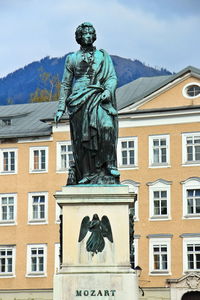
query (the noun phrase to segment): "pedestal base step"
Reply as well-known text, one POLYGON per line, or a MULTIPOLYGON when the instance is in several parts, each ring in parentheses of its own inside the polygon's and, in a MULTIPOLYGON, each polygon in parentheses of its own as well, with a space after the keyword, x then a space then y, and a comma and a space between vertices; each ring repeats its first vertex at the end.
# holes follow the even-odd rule
POLYGON ((130 300, 138 300, 138 284, 136 275, 130 273, 128 274, 59 274, 55 275, 54 280, 54 296, 53 300, 72 300, 85 299, 102 300, 123 300, 121 299, 130 300))

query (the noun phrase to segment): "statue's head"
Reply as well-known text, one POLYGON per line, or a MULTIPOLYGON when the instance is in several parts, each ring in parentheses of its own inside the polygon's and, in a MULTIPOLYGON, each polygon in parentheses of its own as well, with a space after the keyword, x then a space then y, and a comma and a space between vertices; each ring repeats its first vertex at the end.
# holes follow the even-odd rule
POLYGON ((78 44, 83 45, 85 43, 84 39, 84 35, 88 33, 89 33, 91 37, 91 41, 88 42, 91 44, 93 44, 96 39, 96 33, 95 29, 92 24, 88 22, 85 22, 81 24, 77 27, 75 34, 75 37, 78 44))

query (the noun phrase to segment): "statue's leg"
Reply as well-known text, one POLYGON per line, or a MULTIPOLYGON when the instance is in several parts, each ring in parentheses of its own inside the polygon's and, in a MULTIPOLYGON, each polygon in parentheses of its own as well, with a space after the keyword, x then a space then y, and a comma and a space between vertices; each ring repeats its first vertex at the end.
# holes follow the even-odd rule
POLYGON ((116 145, 116 136, 114 124, 114 117, 108 114, 105 110, 100 107, 98 112, 99 114, 99 121, 100 141, 101 144, 100 147, 102 153, 101 154, 102 158, 106 165, 108 173, 113 176, 118 177, 120 175, 117 169, 116 145))

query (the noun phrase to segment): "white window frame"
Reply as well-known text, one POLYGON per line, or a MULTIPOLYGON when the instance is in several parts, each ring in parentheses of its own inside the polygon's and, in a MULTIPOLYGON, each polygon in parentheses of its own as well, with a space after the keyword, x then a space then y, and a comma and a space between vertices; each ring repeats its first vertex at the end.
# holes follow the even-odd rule
POLYGON ((158 180, 154 182, 148 184, 149 186, 149 220, 154 221, 159 221, 164 220, 162 221, 171 220, 171 182, 169 182, 162 180, 158 180), (167 214, 165 215, 155 215, 154 212, 154 192, 157 192, 155 191, 163 192, 161 191, 166 191, 167 193, 167 199, 166 197, 167 203, 167 214))
POLYGON ((190 161, 187 160, 187 139, 188 137, 192 137, 193 138, 199 136, 200 138, 200 132, 192 132, 190 133, 183 133, 182 136, 182 162, 183 166, 200 166, 200 160, 196 160, 190 161))
MULTIPOLYGON (((46 277, 47 275, 47 244, 31 244, 27 245, 27 272, 26 276, 29 277, 46 277), (35 248, 38 249, 42 248, 44 252, 43 257, 43 262, 44 266, 43 271, 32 271, 31 258, 32 260, 31 250, 35 248)), ((37 268, 38 266, 38 259, 37 261, 37 268)))
POLYGON ((72 145, 71 141, 60 141, 58 142, 57 143, 57 153, 56 157, 57 165, 57 172, 62 173, 66 173, 66 171, 68 171, 70 166, 69 165, 69 154, 73 154, 72 152, 68 152, 66 153, 67 157, 67 168, 62 168, 61 155, 61 148, 63 145, 67 147, 68 146, 72 145))
POLYGON ((187 190, 196 189, 200 189, 200 177, 193 177, 181 182, 182 184, 182 193, 183 197, 182 201, 183 205, 183 219, 200 219, 200 213, 196 214, 188 214, 187 203, 187 190))
MULTIPOLYGON (((17 194, 0 194, 0 226, 11 225, 16 225, 17 208, 17 194), (13 205, 14 209, 13 210, 13 219, 9 220, 9 219, 4 220, 3 218, 3 214, 2 207, 5 206, 12 206, 8 204, 9 205, 4 205, 2 202, 2 198, 11 198, 9 197, 13 197, 14 202, 13 205)), ((7 213, 9 213, 8 211, 7 213)))
MULTIPOLYGON (((48 146, 39 147, 41 146, 37 147, 30 147, 30 173, 47 173, 48 171, 48 146), (45 169, 40 168, 38 169, 34 169, 34 151, 39 151, 40 154, 40 150, 41 151, 44 150, 45 152, 45 169)), ((41 158, 38 160, 40 161, 39 164, 41 164, 41 158)), ((40 155, 39 156, 40 158, 40 155)))
POLYGON ((123 170, 130 169, 134 169, 138 168, 138 137, 134 136, 132 137, 123 137, 118 138, 117 153, 118 161, 118 165, 119 169, 123 170), (122 162, 122 142, 130 142, 128 141, 133 141, 134 143, 134 164, 130 164, 124 165, 122 162))
POLYGON ((138 251, 139 237, 134 237, 133 245, 134 249, 134 267, 135 267, 139 265, 138 255, 138 251))
POLYGON ((59 206, 57 202, 56 201, 55 207, 56 213, 55 211, 56 218, 55 222, 57 223, 55 224, 60 224, 60 215, 62 215, 62 210, 60 206, 59 206))
POLYGON ((183 273, 188 272, 200 272, 200 269, 188 269, 188 264, 187 249, 187 245, 192 244, 199 244, 200 246, 200 237, 184 237, 183 240, 183 273))
MULTIPOLYGON (((16 260, 16 246, 14 245, 0 245, 0 251, 3 250, 7 251, 12 250, 12 272, 1 272, 1 266, 0 269, 0 278, 3 277, 15 277, 16 260)), ((1 264, 1 255, 0 257, 0 266, 1 264)))
POLYGON ((134 217, 134 221, 139 221, 139 185, 140 185, 139 183, 132 180, 125 180, 121 182, 121 184, 126 185, 128 185, 129 189, 129 192, 135 192, 133 193, 137 194, 137 200, 135 201, 134 212, 135 212, 134 217))
POLYGON ((17 174, 18 170, 18 149, 14 148, 3 148, 5 149, 0 149, 0 175, 8 175, 17 174), (9 154, 9 168, 8 170, 4 170, 3 164, 4 160, 3 156, 5 152, 8 152, 9 154), (15 168, 14 170, 11 170, 10 163, 10 153, 13 152, 14 152, 15 168))
POLYGON ((162 276, 171 275, 171 238, 150 238, 149 241, 149 275, 158 276, 162 276), (166 270, 164 269, 162 270, 161 268, 160 270, 154 269, 154 250, 153 252, 154 246, 162 246, 162 245, 167 247, 167 264, 168 268, 166 270))
POLYGON ((55 243, 55 266, 54 271, 56 275, 60 270, 60 243, 55 243))
POLYGON ((186 98, 190 99, 194 99, 200 97, 200 94, 196 95, 197 96, 192 96, 188 95, 187 91, 189 87, 195 85, 200 87, 200 83, 198 82, 191 82, 187 84, 183 87, 182 92, 183 96, 186 98))
POLYGON ((28 224, 35 225, 47 224, 48 222, 48 192, 31 192, 33 193, 28 193, 28 224), (45 201, 44 204, 44 211, 45 215, 44 218, 37 218, 37 219, 33 217, 33 197, 37 197, 35 196, 44 196, 45 201))
MULTIPOLYGON (((170 136, 166 134, 164 135, 153 135, 149 136, 149 167, 152 168, 163 168, 170 167, 170 136), (160 139, 158 140, 165 139, 166 141, 166 162, 154 162, 154 157, 153 148, 154 150, 153 141, 156 139, 160 139)), ((161 153, 159 150, 159 156, 160 158, 161 153)), ((161 148, 159 147, 158 147, 159 149, 161 148)))

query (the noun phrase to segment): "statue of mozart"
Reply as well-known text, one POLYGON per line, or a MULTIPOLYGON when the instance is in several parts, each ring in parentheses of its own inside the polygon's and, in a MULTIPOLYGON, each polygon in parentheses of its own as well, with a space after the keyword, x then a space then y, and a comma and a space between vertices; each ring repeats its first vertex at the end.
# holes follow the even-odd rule
POLYGON ((67 56, 66 59, 60 93, 58 108, 55 117, 55 122, 58 123, 67 108, 69 116, 72 145, 74 159, 74 163, 69 170, 68 184, 118 184, 120 175, 117 166, 116 150, 118 133, 118 123, 117 116, 115 92, 117 85, 117 79, 112 60, 105 50, 98 50, 92 45, 96 39, 96 33, 92 24, 84 21, 76 30, 75 35, 77 43, 80 44, 80 50, 67 56))

